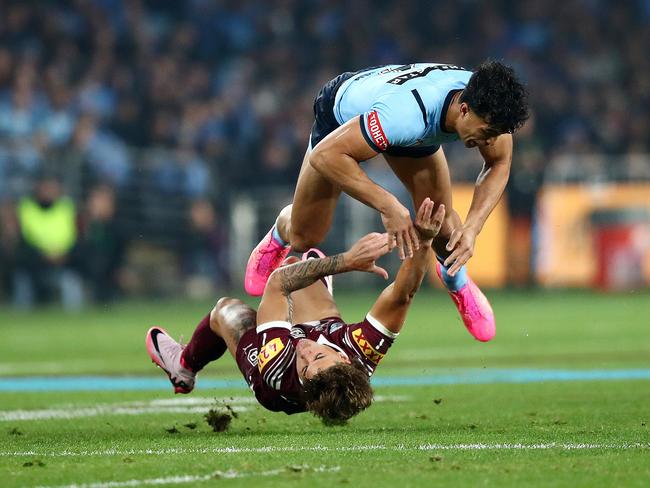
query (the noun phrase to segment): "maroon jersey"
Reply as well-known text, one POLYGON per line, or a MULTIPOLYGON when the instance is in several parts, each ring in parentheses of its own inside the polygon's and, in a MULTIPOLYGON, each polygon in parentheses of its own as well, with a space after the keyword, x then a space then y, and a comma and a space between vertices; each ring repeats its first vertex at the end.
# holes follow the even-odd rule
POLYGON ((237 363, 247 382, 262 406, 273 411, 283 411, 289 414, 306 411, 305 406, 301 398, 302 388, 296 366, 296 354, 295 345, 301 339, 306 338, 328 346, 346 355, 351 361, 359 360, 366 368, 370 377, 397 335, 389 331, 369 313, 361 323, 347 324, 337 317, 329 318, 309 323, 292 325, 287 322, 279 321, 262 324, 244 334, 238 344, 237 363))

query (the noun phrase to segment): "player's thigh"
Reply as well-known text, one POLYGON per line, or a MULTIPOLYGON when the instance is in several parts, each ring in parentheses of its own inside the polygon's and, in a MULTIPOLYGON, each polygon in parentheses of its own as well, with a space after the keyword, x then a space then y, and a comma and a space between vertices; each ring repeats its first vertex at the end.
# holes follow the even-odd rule
POLYGON ((416 211, 427 196, 437 205, 445 204, 446 215, 441 229, 436 240, 447 240, 454 229, 461 225, 461 219, 452 206, 452 191, 449 170, 444 152, 441 147, 435 154, 419 158, 399 157, 384 155, 389 165, 411 194, 416 211))
POLYGON ((319 320, 331 317, 340 317, 340 313, 332 296, 323 282, 319 280, 317 282, 305 288, 292 293, 293 308, 292 315, 292 323, 302 323, 319 320))
POLYGON ((219 300, 211 312, 210 317, 210 326, 212 330, 224 340, 232 356, 236 358, 237 347, 242 336, 248 331, 256 327, 256 311, 252 308, 240 300, 235 298, 224 297, 219 300))
POLYGON ((384 155, 387 162, 395 174, 403 183, 412 196, 416 210, 425 198, 429 197, 437 204, 444 204, 447 209, 452 208, 451 182, 447 160, 441 147, 437 152, 431 155, 419 158, 384 155))
POLYGON ((309 149, 304 157, 294 196, 291 217, 291 241, 294 248, 300 250, 307 245, 315 245, 324 239, 331 226, 337 202, 341 192, 340 188, 332 184, 309 164, 309 149))

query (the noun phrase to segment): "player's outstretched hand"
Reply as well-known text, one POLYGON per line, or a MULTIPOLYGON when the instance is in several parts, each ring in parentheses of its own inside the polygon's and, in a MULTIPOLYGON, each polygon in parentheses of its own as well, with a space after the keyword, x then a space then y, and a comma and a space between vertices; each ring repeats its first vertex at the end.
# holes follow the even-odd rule
POLYGON ((389 252, 387 241, 386 234, 374 233, 370 233, 357 241, 347 252, 343 253, 347 269, 363 271, 377 274, 388 280, 388 274, 386 270, 376 265, 375 260, 389 252))
POLYGON ((435 204, 430 198, 426 198, 422 203, 416 215, 415 226, 419 234, 422 241, 421 245, 430 245, 433 238, 436 237, 440 230, 445 216, 445 208, 443 204, 439 205, 434 215, 433 211, 435 204))
POLYGON ((449 251, 453 251, 444 262, 444 266, 449 268, 447 272, 450 276, 454 276, 460 269, 472 257, 477 233, 472 227, 461 226, 453 230, 446 248, 449 251))
POLYGON ((415 229, 408 209, 395 200, 392 205, 385 210, 381 212, 382 221, 386 230, 386 241, 388 245, 388 251, 392 251, 393 248, 397 247, 400 259, 413 256, 413 252, 419 248, 419 239, 415 229))

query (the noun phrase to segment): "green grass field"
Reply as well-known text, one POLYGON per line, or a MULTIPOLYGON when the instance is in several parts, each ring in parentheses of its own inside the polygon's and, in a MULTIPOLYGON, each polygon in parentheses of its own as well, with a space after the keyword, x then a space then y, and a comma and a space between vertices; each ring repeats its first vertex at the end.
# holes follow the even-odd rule
MULTIPOLYGON (((0 487, 110 487, 160 485, 201 486, 419 487, 442 486, 650 486, 650 339, 650 292, 611 296, 578 292, 536 293, 497 292, 489 294, 498 320, 497 338, 487 345, 476 342, 466 333, 449 299, 441 291, 423 290, 416 300, 404 331, 376 372, 376 404, 343 427, 326 427, 308 414, 289 416, 268 412, 257 406, 246 387, 201 388, 201 381, 239 378, 234 362, 226 356, 203 371, 193 395, 173 396, 170 388, 134 391, 8 391, 7 380, 19 377, 103 376, 163 378, 148 360, 143 339, 148 326, 156 324, 188 339, 196 323, 213 305, 208 303, 123 304, 68 316, 55 309, 26 314, 0 309, 0 487), (214 433, 202 417, 210 409, 227 405, 237 413, 227 432, 214 433), (597 373, 593 380, 537 381, 540 372, 597 373), (502 382, 499 375, 522 374, 517 382, 502 382), (616 369, 621 379, 596 379, 616 369), (457 378, 457 384, 434 384, 445 377, 457 378), (629 371, 640 371, 647 378, 629 379, 629 371)), ((358 321, 371 305, 374 293, 340 293, 339 302, 345 319, 358 321)))

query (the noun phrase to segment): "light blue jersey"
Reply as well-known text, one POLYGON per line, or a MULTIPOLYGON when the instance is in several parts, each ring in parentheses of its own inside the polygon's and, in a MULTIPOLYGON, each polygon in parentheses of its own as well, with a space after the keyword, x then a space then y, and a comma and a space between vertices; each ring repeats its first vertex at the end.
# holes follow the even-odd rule
POLYGON ((473 73, 458 66, 432 63, 418 63, 406 65, 389 65, 360 72, 343 82, 337 92, 334 103, 334 115, 338 123, 342 124, 362 114, 361 129, 368 143, 378 152, 400 148, 424 148, 459 139, 457 134, 444 131, 443 126, 449 104, 454 93, 465 88, 473 73))

